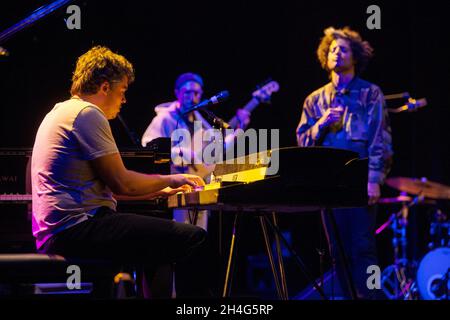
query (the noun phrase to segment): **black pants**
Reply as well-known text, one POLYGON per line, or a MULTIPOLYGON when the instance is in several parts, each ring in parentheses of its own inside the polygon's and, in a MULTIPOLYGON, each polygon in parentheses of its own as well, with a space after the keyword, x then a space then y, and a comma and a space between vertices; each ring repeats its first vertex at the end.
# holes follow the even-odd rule
MULTIPOLYGON (((344 250, 348 260, 358 298, 363 299, 374 299, 378 298, 380 294, 379 290, 369 290, 367 286, 367 280, 369 276, 367 273, 367 267, 371 265, 378 265, 375 236, 376 218, 376 208, 372 207, 368 208, 363 208, 334 209, 333 212, 339 233, 343 243, 344 250)), ((337 276, 345 297, 349 299, 350 295, 344 271, 339 256, 335 237, 329 221, 328 217, 321 216, 324 223, 326 232, 330 245, 331 256, 335 263, 337 276)))
POLYGON ((204 254, 204 248, 206 240, 206 231, 201 228, 192 225, 179 223, 169 220, 140 215, 123 213, 117 213, 106 207, 101 207, 94 217, 56 234, 42 246, 39 252, 57 254, 73 258, 96 259, 106 259, 111 261, 128 265, 138 265, 143 266, 144 270, 148 270, 146 277, 150 277, 155 268, 164 264, 176 263, 177 277, 177 296, 203 296, 208 293, 207 284, 200 281, 195 276, 196 282, 192 275, 204 268, 205 259, 204 254))

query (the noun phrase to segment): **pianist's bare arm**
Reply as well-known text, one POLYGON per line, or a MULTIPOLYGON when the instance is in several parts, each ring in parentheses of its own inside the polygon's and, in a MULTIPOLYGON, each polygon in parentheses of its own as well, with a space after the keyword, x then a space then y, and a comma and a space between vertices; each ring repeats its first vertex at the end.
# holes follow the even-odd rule
POLYGON ((117 195, 132 196, 144 196, 158 192, 167 187, 176 188, 186 185, 193 187, 197 185, 204 185, 204 181, 200 177, 193 175, 180 174, 174 175, 159 175, 155 174, 151 175, 141 173, 126 169, 119 153, 114 153, 97 158, 91 161, 95 170, 108 187, 117 195))
POLYGON ((116 200, 123 201, 138 201, 151 200, 159 198, 165 198, 171 195, 175 194, 179 192, 190 192, 194 190, 191 186, 187 185, 185 185, 178 188, 173 188, 167 187, 159 191, 152 193, 144 195, 138 196, 133 196, 119 195, 115 194, 113 195, 116 200))

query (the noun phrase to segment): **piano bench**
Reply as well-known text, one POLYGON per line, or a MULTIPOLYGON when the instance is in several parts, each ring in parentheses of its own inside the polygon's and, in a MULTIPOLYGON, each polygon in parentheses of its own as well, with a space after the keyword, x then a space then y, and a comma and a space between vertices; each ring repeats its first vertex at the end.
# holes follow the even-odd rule
POLYGON ((74 296, 90 296, 96 298, 113 298, 114 286, 114 277, 120 270, 120 266, 108 261, 72 259, 50 254, 25 253, 23 254, 0 254, 0 296, 6 296, 7 297, 64 294, 70 294, 74 296))

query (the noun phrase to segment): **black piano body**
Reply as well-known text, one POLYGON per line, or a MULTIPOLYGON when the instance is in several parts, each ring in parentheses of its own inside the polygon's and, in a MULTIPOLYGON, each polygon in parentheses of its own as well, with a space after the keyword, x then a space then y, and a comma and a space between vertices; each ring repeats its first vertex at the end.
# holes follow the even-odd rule
MULTIPOLYGON (((34 239, 31 229, 31 176, 30 176, 32 148, 0 148, 0 252, 27 252, 34 251, 34 239)), ((170 138, 158 138, 149 143, 146 148, 119 148, 125 166, 129 169, 150 174, 154 173, 165 174, 170 174, 170 138)), ((167 209, 167 201, 162 198, 149 201, 118 201, 117 211, 153 215, 171 219, 170 210, 167 209)))

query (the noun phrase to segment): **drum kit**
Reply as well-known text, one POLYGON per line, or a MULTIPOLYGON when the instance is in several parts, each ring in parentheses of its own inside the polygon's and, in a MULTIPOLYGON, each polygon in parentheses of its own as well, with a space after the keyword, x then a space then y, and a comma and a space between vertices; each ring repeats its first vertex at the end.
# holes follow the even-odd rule
POLYGON ((417 179, 401 177, 393 177, 386 180, 387 185, 401 192, 398 197, 390 198, 380 198, 379 204, 401 204, 401 210, 390 215, 389 219, 377 229, 376 235, 389 227, 393 230, 392 243, 394 251, 394 263, 383 270, 381 277, 382 288, 387 298, 395 300, 449 300, 450 290, 450 222, 448 216, 437 207, 438 201, 450 201, 450 187, 435 182, 429 181, 425 178, 417 179), (427 204, 433 206, 433 214, 429 229, 430 241, 428 245, 428 251, 418 263, 407 258, 407 233, 409 209, 418 204, 427 204))

